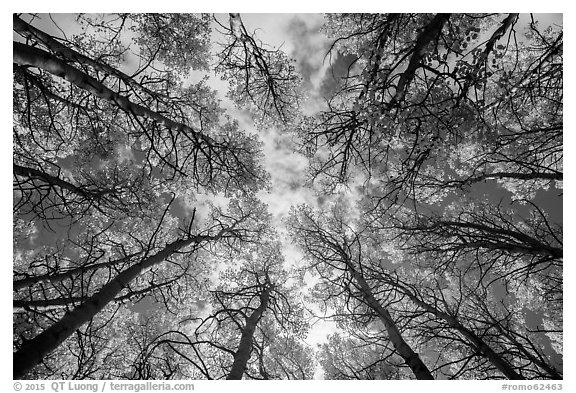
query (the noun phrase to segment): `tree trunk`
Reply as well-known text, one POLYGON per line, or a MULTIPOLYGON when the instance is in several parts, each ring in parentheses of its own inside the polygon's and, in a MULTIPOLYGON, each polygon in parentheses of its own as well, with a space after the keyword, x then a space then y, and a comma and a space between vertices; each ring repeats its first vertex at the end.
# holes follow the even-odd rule
POLYGON ((211 138, 197 132, 187 125, 172 120, 157 112, 138 104, 132 102, 127 98, 115 92, 96 79, 47 52, 18 42, 13 42, 13 62, 23 66, 33 66, 44 70, 54 75, 62 78, 97 97, 116 105, 123 110, 136 116, 150 119, 162 124, 169 129, 182 130, 200 146, 203 144, 211 144, 211 138))
POLYGON ((89 200, 97 200, 106 194, 110 194, 114 193, 114 189, 104 189, 96 191, 91 191, 75 185, 62 179, 59 177, 48 174, 38 169, 25 167, 13 163, 13 173, 18 176, 22 177, 26 177, 30 179, 36 179, 53 186, 57 186, 89 200))
POLYGON ((62 308, 66 306, 81 302, 87 299, 84 297, 60 297, 52 299, 32 300, 26 300, 22 299, 18 300, 13 300, 13 309, 17 309, 24 310, 29 309, 42 310, 46 310, 62 308))
POLYGON ((67 279, 71 279, 78 275, 97 270, 101 268, 116 266, 117 265, 128 261, 136 256, 143 254, 143 250, 119 259, 106 262, 85 265, 70 269, 60 273, 46 274, 35 276, 31 276, 23 279, 17 280, 13 282, 13 290, 15 291, 39 283, 48 281, 54 283, 63 281, 67 279))
POLYGON ((563 181, 563 172, 533 172, 529 173, 511 172, 495 172, 493 173, 488 173, 472 177, 461 181, 464 184, 470 184, 480 182, 484 180, 493 179, 507 179, 530 180, 554 180, 563 181))
MULTIPOLYGON (((521 232, 516 231, 504 228, 494 227, 473 222, 447 221, 439 220, 436 225, 449 229, 450 228, 472 229, 485 233, 487 238, 490 239, 494 235, 503 235, 521 242, 515 246, 521 247, 533 254, 537 254, 547 256, 551 256, 555 258, 563 258, 563 249, 546 244, 533 237, 521 232)), ((481 240, 475 243, 475 247, 484 242, 489 245, 490 241, 481 240)), ((510 246, 503 240, 503 243, 508 247, 510 246)))
POLYGON ((432 380, 434 378, 429 370, 419 357, 404 340, 399 330, 388 311, 377 301, 367 283, 362 275, 348 265, 352 272, 353 277, 360 289, 368 306, 372 308, 384 325, 388 334, 389 338, 398 354, 402 357, 417 379, 422 380, 432 380))
MULTIPOLYGON (((562 375, 553 367, 549 364, 543 359, 542 355, 538 354, 540 356, 538 357, 533 354, 527 349, 527 345, 519 342, 514 336, 511 332, 506 329, 505 330, 500 323, 496 323, 496 327, 501 333, 505 337, 521 352, 532 362, 537 365, 541 368, 553 379, 559 380, 563 379, 562 375)), ((526 338, 536 353, 538 352, 532 343, 526 338)))
POLYGON ((15 164, 11 165, 16 176, 25 177, 34 180, 38 180, 47 184, 53 187, 55 186, 68 191, 80 197, 93 202, 98 202, 107 195, 113 195, 117 192, 112 188, 100 188, 91 190, 82 186, 77 186, 57 176, 54 176, 35 168, 30 168, 15 164))
POLYGON ((397 284, 392 284, 398 287, 417 305, 428 312, 445 321, 448 325, 461 333, 470 343, 472 347, 480 352, 501 372, 509 379, 516 380, 523 380, 524 378, 516 372, 512 366, 479 337, 473 332, 464 326, 454 317, 441 311, 429 304, 419 299, 407 289, 397 284))
POLYGON ((401 103, 405 96, 410 84, 414 78, 417 70, 421 65, 422 60, 426 54, 426 49, 431 42, 436 39, 442 30, 444 25, 450 19, 450 14, 444 14, 440 13, 435 15, 432 21, 427 25, 423 29, 419 34, 408 65, 405 71, 401 73, 396 87, 396 91, 389 104, 389 107, 393 107, 396 105, 401 103))
POLYGON ((90 320, 108 304, 133 280, 143 272, 160 263, 177 251, 189 245, 207 239, 203 236, 194 236, 187 239, 180 239, 166 245, 166 247, 157 253, 126 269, 120 273, 111 281, 73 310, 66 313, 60 320, 31 340, 27 342, 13 355, 13 379, 21 379, 25 373, 41 362, 44 357, 55 349, 65 340, 84 324, 90 320))
MULTIPOLYGON (((75 304, 79 304, 87 300, 88 296, 77 297, 71 296, 51 299, 31 300, 21 299, 17 300, 13 300, 13 307, 14 311, 24 311, 32 309, 36 311, 42 310, 44 311, 58 309, 75 304)), ((144 288, 130 291, 113 299, 108 303, 122 303, 129 302, 138 297, 142 297, 156 289, 172 284, 176 279, 157 284, 152 284, 144 288)))
POLYGON ((246 366, 251 354, 254 331, 264 311, 267 308, 270 292, 273 287, 269 286, 265 290, 260 296, 260 305, 246 320, 245 326, 243 330, 239 346, 234 356, 234 361, 231 370, 226 379, 229 380, 238 380, 242 379, 246 366))
POLYGON ((15 14, 13 16, 13 29, 20 34, 28 39, 38 42, 45 46, 59 57, 67 60, 89 66, 104 73, 115 76, 127 85, 135 89, 139 89, 155 97, 158 94, 151 91, 137 82, 131 77, 117 69, 101 61, 96 61, 62 44, 51 36, 27 23, 15 14))

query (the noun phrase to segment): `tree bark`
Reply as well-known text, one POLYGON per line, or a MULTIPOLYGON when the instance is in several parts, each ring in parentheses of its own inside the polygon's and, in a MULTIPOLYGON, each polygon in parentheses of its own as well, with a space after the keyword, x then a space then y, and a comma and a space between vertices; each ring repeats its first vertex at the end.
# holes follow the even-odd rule
POLYGON ((257 325, 264 311, 267 307, 270 293, 272 286, 268 286, 260 296, 260 305, 246 320, 245 326, 243 330, 239 346, 234 356, 234 361, 231 370, 226 379, 229 380, 238 380, 242 379, 246 366, 251 354, 254 333, 257 325))
POLYGON ((363 276, 352 267, 348 265, 352 272, 352 275, 364 297, 365 302, 372 308, 384 325, 388 334, 389 338, 397 352, 404 360, 417 379, 422 380, 433 380, 434 378, 427 367, 420 358, 404 340, 399 330, 388 311, 377 301, 363 276))

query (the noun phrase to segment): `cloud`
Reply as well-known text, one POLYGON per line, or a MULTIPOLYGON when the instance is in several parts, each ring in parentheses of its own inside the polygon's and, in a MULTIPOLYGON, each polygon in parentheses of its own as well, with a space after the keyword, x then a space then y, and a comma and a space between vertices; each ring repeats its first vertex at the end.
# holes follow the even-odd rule
POLYGON ((318 14, 313 17, 307 14, 293 16, 286 27, 286 32, 289 38, 285 47, 289 56, 296 60, 297 71, 302 75, 304 88, 309 98, 303 106, 304 113, 312 114, 325 108, 326 102, 338 89, 341 85, 344 77, 348 74, 349 69, 356 60, 355 55, 344 55, 329 52, 332 41, 319 31, 324 21, 318 14))
POLYGON ((313 93, 317 90, 320 83, 329 66, 328 62, 325 57, 328 52, 330 42, 324 35, 320 33, 320 28, 324 22, 320 15, 295 15, 289 22, 287 26, 287 33, 291 43, 292 48, 288 54, 296 60, 297 69, 302 75, 305 88, 313 93))
POLYGON ((357 59, 355 55, 344 55, 338 54, 331 64, 330 69, 325 74, 319 85, 318 94, 322 97, 328 99, 333 96, 333 95, 343 83, 343 79, 348 75, 350 68, 357 59))
POLYGON ((275 218, 277 224, 281 225, 280 221, 289 211, 291 205, 303 203, 313 203, 314 198, 312 190, 303 187, 308 162, 306 158, 292 149, 292 136, 285 134, 280 134, 275 130, 270 130, 262 138, 264 142, 265 164, 265 168, 271 174, 272 192, 261 192, 259 195, 263 201, 269 205, 269 209, 275 218))

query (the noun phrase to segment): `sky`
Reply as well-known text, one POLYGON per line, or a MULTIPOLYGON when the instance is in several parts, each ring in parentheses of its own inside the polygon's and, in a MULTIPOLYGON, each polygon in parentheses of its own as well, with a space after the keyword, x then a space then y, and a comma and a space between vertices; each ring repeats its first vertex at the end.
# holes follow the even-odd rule
MULTIPOLYGON (((223 82, 219 77, 209 73, 209 85, 216 90, 223 106, 231 116, 239 121, 240 127, 250 133, 257 132, 263 144, 264 166, 271 176, 271 191, 261 191, 258 196, 268 206, 273 218, 273 225, 278 231, 287 265, 299 264, 303 256, 290 241, 282 220, 287 216, 291 206, 305 203, 314 207, 318 206, 318 197, 311 189, 304 187, 305 173, 308 163, 305 157, 295 152, 291 135, 280 132, 274 128, 258 132, 247 112, 236 108, 226 96, 228 89, 227 82, 223 82)), ((298 71, 302 73, 304 86, 312 94, 305 103, 305 112, 311 114, 318 110, 321 100, 318 92, 327 89, 334 80, 332 75, 327 73, 329 62, 325 55, 330 42, 318 31, 324 19, 320 14, 243 14, 242 19, 249 32, 256 31, 257 36, 267 45, 280 48, 292 58, 296 59, 298 71)), ((51 17, 43 14, 36 26, 58 36, 58 32, 51 21, 52 17, 68 36, 80 32, 72 14, 52 14, 51 17)), ((314 320, 311 331, 308 336, 308 343, 314 346, 326 340, 326 335, 334 330, 334 323, 314 320)), ((30 249, 44 244, 51 245, 61 234, 60 230, 52 234, 41 231, 40 235, 30 239, 30 249)), ((180 204, 175 204, 172 210, 175 215, 184 216, 186 210, 193 207, 180 204)), ((225 204, 225 198, 201 197, 196 202, 214 201, 225 204)), ((188 80, 192 83, 199 80, 204 74, 193 73, 188 80)), ((228 14, 215 15, 224 24, 228 24, 228 14)), ((214 41, 218 41, 217 25, 213 23, 214 41)), ((149 302, 145 301, 134 310, 149 306, 149 302)), ((310 279, 310 275, 306 275, 307 283, 312 285, 314 281, 310 279)), ((211 50, 218 51, 218 45, 213 45, 211 50)), ((63 225, 62 230, 67 230, 63 225)))
MULTIPOLYGON (((298 68, 304 78, 304 83, 311 93, 304 110, 311 114, 320 108, 322 94, 330 90, 333 80, 328 71, 330 61, 325 57, 329 42, 317 31, 323 21, 320 14, 258 14, 242 13, 242 20, 250 32, 258 27, 257 36, 267 44, 282 48, 289 56, 296 59, 298 68)), ((286 216, 291 206, 303 203, 318 207, 318 197, 309 189, 302 186, 307 162, 303 156, 296 153, 290 148, 292 142, 289 135, 280 133, 277 129, 271 129, 259 134, 264 144, 265 167, 271 175, 272 193, 259 193, 262 201, 267 203, 281 234, 283 234, 282 218, 286 216)), ((221 92, 221 98, 225 107, 239 117, 242 128, 249 129, 253 127, 249 119, 233 107, 224 96, 226 84, 212 76, 211 85, 221 92)), ((309 343, 313 345, 322 342, 327 334, 333 331, 333 324, 320 322, 315 325, 310 335, 309 343)), ((288 262, 298 262, 303 255, 290 243, 286 236, 280 236, 284 243, 284 254, 288 262)), ((558 20, 558 15, 542 19, 558 20)), ((220 20, 226 22, 226 15, 219 15, 220 20)), ((569 23, 565 23, 567 34, 570 29, 569 23)), ((570 345, 570 338, 566 337, 566 346, 570 345)), ((566 228, 566 237, 572 231, 566 228)), ((566 175, 571 178, 569 169, 566 175)), ((572 167, 568 161, 566 167, 572 167)), ((569 364, 567 360, 565 364, 568 369, 569 364)), ((336 62, 336 67, 343 63, 336 62)), ((3 184, 8 184, 7 177, 3 184)), ((10 205, 7 200, 4 206, 10 205)), ((5 27, 12 24, 4 23, 5 27)), ((8 75, 6 69, 3 75, 8 75)), ((10 168, 9 163, 4 166, 10 168)), ((523 4, 524 9, 528 4, 523 4)), ((5 297, 10 299, 12 295, 5 297)), ((9 155, 5 154, 4 159, 9 155)), ((8 353, 7 348, 4 353, 8 353)))
MULTIPOLYGON (((311 95, 303 106, 303 110, 310 114, 319 109, 321 100, 319 93, 322 87, 332 82, 333 77, 328 73, 329 59, 325 56, 331 43, 318 31, 323 22, 322 14, 241 14, 242 19, 249 32, 256 31, 257 36, 268 45, 281 49, 290 57, 296 60, 297 71, 301 73, 304 85, 311 95)), ((283 252, 287 265, 298 264, 304 256, 288 238, 282 219, 288 215, 290 207, 304 203, 318 208, 318 197, 311 189, 304 187, 305 173, 308 163, 305 157, 295 152, 292 147, 294 143, 291 135, 281 133, 276 129, 270 129, 260 133, 260 137, 264 144, 265 168, 271 174, 271 192, 260 191, 258 197, 269 206, 269 211, 273 216, 273 224, 278 231, 283 245, 283 252)), ((327 340, 326 335, 335 331, 335 323, 314 319, 306 341, 311 345, 315 346, 327 340)), ((240 117, 242 126, 247 129, 253 127, 250 120, 245 117, 240 117)), ((233 112, 233 108, 225 97, 221 97, 225 106, 233 112)), ((308 274, 305 278, 307 283, 311 286, 314 282, 308 274)), ((321 370, 317 370, 314 378, 322 378, 321 370)), ((312 311, 319 312, 318 308, 312 305, 312 311)), ((217 15, 220 20, 226 17, 217 15)), ((221 89, 220 94, 224 93, 226 89, 221 89)))
MULTIPOLYGON (((343 74, 347 67, 345 59, 332 57, 332 69, 327 52, 330 46, 330 41, 318 31, 323 22, 322 15, 315 14, 242 14, 242 19, 248 30, 252 31, 257 28, 256 33, 266 44, 282 48, 291 58, 295 59, 298 70, 304 78, 304 85, 309 92, 309 98, 304 105, 304 110, 313 113, 321 107, 322 95, 330 91, 336 77, 343 74)), ((281 218, 286 216, 291 206, 304 203, 318 208, 318 196, 311 190, 303 186, 304 174, 307 164, 307 159, 291 150, 291 135, 281 134, 275 129, 259 134, 264 142, 265 166, 272 177, 272 193, 260 193, 261 199, 269 205, 269 210, 274 216, 277 227, 282 234, 283 228, 281 218)), ((309 343, 315 345, 325 340, 327 334, 334 332, 334 324, 319 320, 310 333, 309 343)), ((558 198, 550 198, 544 193, 540 193, 538 200, 554 219, 562 222, 562 203, 558 203, 558 198)), ((282 235, 284 246, 284 252, 287 262, 297 262, 303 255, 282 235)), ((548 14, 534 16, 544 25, 554 23, 562 24, 562 15, 553 15, 548 14)), ((491 194, 491 199, 498 198, 498 187, 487 185, 476 192, 491 194)), ((528 20, 528 16, 524 15, 520 21, 528 20)), ((549 195, 555 194, 557 190, 551 190, 549 195)), ((246 122, 245 127, 251 127, 246 122)))
MULTIPOLYGON (((291 58, 296 60, 297 70, 302 75, 304 88, 310 93, 303 105, 304 113, 311 114, 317 112, 323 103, 322 96, 331 91, 336 79, 345 68, 339 67, 340 63, 336 57, 326 57, 330 42, 320 31, 323 20, 322 14, 242 14, 243 21, 249 33, 255 31, 259 39, 267 45, 281 49, 291 58), (335 64, 335 70, 329 71, 331 59, 335 64)), ((259 132, 265 158, 264 166, 271 176, 271 191, 261 191, 258 196, 268 206, 273 218, 273 225, 278 231, 287 265, 300 264, 303 255, 290 240, 283 222, 291 207, 304 203, 316 208, 324 197, 315 194, 311 189, 304 186, 306 169, 308 165, 307 158, 295 152, 293 136, 273 128, 259 132)), ((226 96, 227 83, 210 73, 209 85, 217 91, 223 106, 232 117, 239 120, 240 128, 250 132, 257 132, 251 119, 247 112, 237 109, 226 96)), ((310 345, 315 346, 327 340, 326 335, 335 331, 335 323, 314 318, 307 340, 310 345)), ((53 14, 53 19, 57 21, 61 29, 68 35, 78 32, 76 24, 72 15, 53 14)), ((31 248, 46 244, 51 244, 59 233, 48 235, 42 234, 30 241, 31 248)), ((46 31, 57 33, 49 17, 45 15, 37 26, 46 31)), ((215 16, 224 24, 228 23, 228 14, 219 14, 215 16)), ((198 81, 204 74, 193 73, 190 78, 190 82, 198 81)), ((174 208, 184 215, 187 206, 176 204, 174 208)), ((305 280, 309 287, 316 281, 307 273, 305 280)), ((199 199, 196 203, 209 200, 214 203, 213 197, 199 199)), ((214 40, 218 40, 217 27, 214 23, 214 40)), ((318 307, 309 304, 311 311, 319 313, 318 307)), ((217 202, 225 203, 225 198, 216 198, 217 202)), ((213 45, 212 50, 217 51, 219 46, 213 45)), ((322 378, 319 371, 315 377, 322 378)), ((140 308, 148 302, 143 302, 140 308)))

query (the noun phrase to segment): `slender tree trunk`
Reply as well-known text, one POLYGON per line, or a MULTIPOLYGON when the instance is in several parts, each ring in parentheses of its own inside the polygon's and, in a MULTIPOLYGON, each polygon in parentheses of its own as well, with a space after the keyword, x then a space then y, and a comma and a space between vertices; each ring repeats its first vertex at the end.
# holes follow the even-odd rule
POLYGON ((425 26, 418 36, 408 65, 405 71, 401 74, 396 87, 396 91, 390 102, 389 107, 393 107, 403 100, 410 85, 416 74, 417 69, 421 66, 421 62, 426 53, 428 45, 434 40, 436 39, 442 30, 444 25, 450 19, 450 14, 444 14, 440 13, 435 15, 435 16, 429 24, 425 26))
POLYGON ((402 293, 406 294, 415 304, 428 312, 445 321, 448 325, 461 333, 470 343, 473 348, 479 351, 501 372, 509 379, 516 380, 523 380, 524 378, 504 359, 479 337, 473 332, 461 324, 458 319, 448 314, 441 311, 429 304, 419 299, 407 289, 399 285, 392 283, 401 289, 402 293))
MULTIPOLYGON (((46 311, 49 310, 61 309, 68 306, 81 303, 87 300, 88 296, 77 297, 73 296, 69 297, 63 297, 50 299, 32 300, 20 299, 22 300, 13 300, 13 311, 24 311, 33 309, 37 311, 42 310, 46 311)), ((108 303, 123 303, 131 301, 137 297, 146 295, 156 289, 170 284, 176 280, 171 280, 166 282, 158 284, 153 284, 145 288, 129 292, 123 295, 116 297, 108 303)))
POLYGON ((162 124, 169 129, 182 130, 200 146, 205 143, 209 144, 213 141, 207 136, 197 132, 187 125, 172 120, 161 114, 143 106, 132 102, 126 97, 115 92, 96 79, 76 68, 71 66, 64 61, 49 53, 40 49, 16 42, 13 42, 13 62, 23 66, 33 66, 44 70, 54 75, 62 78, 97 97, 116 105, 123 110, 136 116, 150 119, 162 124))
MULTIPOLYGON (((563 379, 562 375, 553 367, 545 361, 539 353, 539 357, 536 356, 528 350, 526 345, 519 342, 510 332, 505 329, 498 323, 496 327, 502 334, 505 337, 521 352, 532 362, 537 365, 545 371, 550 377, 554 379, 559 380, 563 379)), ((536 353, 538 352, 532 343, 528 340, 536 353)))
POLYGON ((422 380, 430 380, 434 379, 430 371, 420 358, 404 340, 399 330, 388 311, 377 301, 367 283, 362 275, 348 265, 352 272, 353 277, 358 285, 366 303, 371 307, 385 326, 389 338, 397 352, 404 360, 417 379, 422 380))
POLYGON ((470 184, 480 182, 484 180, 493 179, 509 179, 530 180, 534 180, 538 179, 545 180, 557 180, 561 181, 563 178, 563 172, 533 172, 529 173, 511 172, 494 172, 471 177, 467 179, 461 181, 462 184, 470 184))
MULTIPOLYGON (((561 248, 551 246, 542 242, 535 238, 524 233, 508 229, 489 226, 472 222, 448 221, 439 220, 436 225, 446 228, 454 228, 473 229, 484 233, 488 236, 493 234, 507 236, 522 243, 516 245, 530 251, 533 254, 538 254, 546 256, 551 256, 555 258, 563 258, 563 249, 561 248)), ((480 241, 474 246, 478 246, 484 241, 480 241)), ((485 243, 490 244, 490 242, 485 243)))
POLYGON ((106 262, 92 264, 70 269, 60 273, 37 275, 39 276, 33 276, 18 280, 13 282, 13 290, 17 290, 43 282, 50 282, 54 283, 63 281, 67 279, 71 279, 78 275, 94 271, 103 268, 115 266, 128 261, 136 256, 143 254, 143 250, 119 259, 106 262))
POLYGON ((55 349, 65 340, 84 324, 90 320, 117 296, 128 284, 142 273, 155 265, 159 264, 175 252, 191 244, 207 239, 205 236, 194 236, 187 239, 180 239, 166 245, 164 249, 153 255, 126 269, 120 273, 111 281, 73 310, 66 313, 60 320, 31 340, 27 342, 13 355, 13 378, 18 379, 24 376, 26 372, 41 362, 44 357, 55 349))
POLYGON ((25 167, 13 163, 13 173, 18 176, 32 179, 36 179, 51 185, 60 187, 61 189, 65 189, 81 197, 91 200, 97 200, 108 194, 113 194, 115 190, 111 189, 89 190, 75 185, 56 176, 51 175, 38 169, 25 167))
POLYGON ((550 256, 553 259, 559 259, 563 258, 563 251, 561 248, 543 245, 539 247, 515 243, 511 243, 503 241, 491 241, 488 240, 484 241, 472 241, 461 244, 458 248, 461 249, 472 249, 477 248, 482 249, 507 251, 513 253, 525 254, 543 257, 538 259, 536 263, 530 263, 530 266, 535 266, 543 263, 547 263, 551 261, 550 256))
POLYGON ((96 61, 64 45, 49 35, 22 20, 18 15, 13 14, 13 30, 27 38, 37 42, 45 46, 59 57, 66 60, 89 66, 95 69, 118 78, 131 87, 137 89, 144 91, 152 96, 156 96, 157 94, 144 87, 129 76, 117 69, 101 61, 96 61))
MULTIPOLYGON (((64 297, 51 299, 33 300, 27 300, 23 299, 19 300, 13 300, 13 309, 16 311, 24 311, 32 309, 37 310, 52 310, 61 308, 75 304, 78 304, 87 300, 88 296, 76 297, 73 296, 69 297, 64 297)), ((157 284, 152 284, 144 288, 138 290, 134 290, 120 296, 114 298, 110 303, 123 303, 131 301, 137 297, 146 295, 156 289, 172 284, 176 279, 157 284)))
POLYGON ((563 173, 555 171, 556 172, 532 172, 528 173, 514 172, 499 172, 487 173, 474 176, 459 180, 448 180, 439 184, 444 187, 460 188, 469 185, 491 179, 507 179, 530 180, 557 180, 561 181, 563 178, 563 173))
POLYGON ((491 51, 498 40, 503 37, 507 30, 516 23, 519 15, 518 13, 510 13, 502 22, 498 29, 494 32, 486 44, 486 48, 485 52, 488 54, 491 51))
POLYGON ((13 300, 13 309, 40 309, 45 310, 61 308, 75 303, 79 303, 87 299, 84 297, 61 297, 52 299, 32 300, 13 300))
POLYGON ((229 380, 241 380, 251 354, 254 333, 257 325, 264 311, 267 307, 270 293, 272 287, 268 286, 260 296, 260 305, 246 320, 245 326, 243 330, 239 346, 234 356, 234 361, 231 370, 226 379, 229 380))

